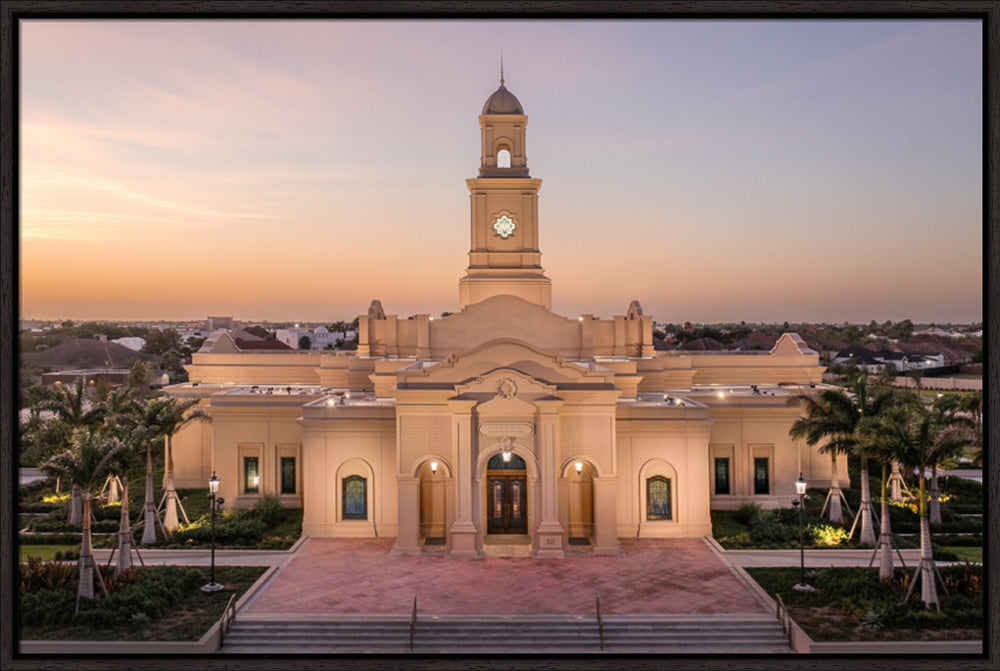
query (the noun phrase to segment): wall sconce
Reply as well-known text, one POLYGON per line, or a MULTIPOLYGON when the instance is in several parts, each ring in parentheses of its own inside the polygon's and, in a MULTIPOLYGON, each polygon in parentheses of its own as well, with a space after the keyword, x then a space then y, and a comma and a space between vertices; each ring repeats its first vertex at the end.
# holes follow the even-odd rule
POLYGON ((437 474, 436 473, 438 469, 438 462, 436 461, 431 461, 430 464, 430 469, 432 473, 433 474, 437 474))
POLYGON ((581 473, 583 469, 583 464, 581 461, 577 461, 576 463, 575 461, 575 469, 577 473, 581 473))
POLYGON ((503 448, 502 457, 504 463, 509 463, 511 459, 511 453, 508 447, 503 448))

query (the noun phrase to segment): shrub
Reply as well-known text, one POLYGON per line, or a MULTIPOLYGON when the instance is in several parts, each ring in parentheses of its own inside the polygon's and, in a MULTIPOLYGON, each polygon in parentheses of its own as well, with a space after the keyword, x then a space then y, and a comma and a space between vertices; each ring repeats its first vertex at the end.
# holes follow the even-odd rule
POLYGON ((806 536, 809 543, 825 546, 834 546, 848 541, 848 531, 844 528, 828 524, 810 523, 806 528, 806 536))
POLYGON ((44 562, 40 557, 29 556, 26 562, 19 563, 18 567, 19 577, 19 590, 21 594, 42 590, 55 590, 76 588, 77 578, 77 566, 70 564, 64 564, 56 562, 44 562))
POLYGON ((750 503, 746 503, 741 505, 734 515, 734 519, 741 524, 752 524, 757 521, 762 511, 760 504, 750 503))
POLYGON ((271 526, 279 521, 282 513, 279 497, 273 495, 265 495, 258 500, 251 509, 251 515, 263 522, 267 526, 271 526))

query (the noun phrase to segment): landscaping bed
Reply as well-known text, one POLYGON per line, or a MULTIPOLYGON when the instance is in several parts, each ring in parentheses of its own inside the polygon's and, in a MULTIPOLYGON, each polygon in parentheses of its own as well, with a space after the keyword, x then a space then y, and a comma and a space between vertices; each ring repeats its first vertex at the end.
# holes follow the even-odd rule
POLYGON ((32 563, 19 565, 21 584, 19 616, 19 639, 24 640, 117 640, 140 641, 198 641, 221 616, 232 594, 241 595, 266 571, 266 567, 215 567, 216 580, 225 586, 217 592, 203 592, 200 587, 208 582, 208 567, 152 566, 134 569, 118 579, 113 579, 113 568, 101 571, 112 595, 104 597, 95 583, 96 600, 82 599, 79 613, 74 614, 77 587, 76 564, 32 563))
POLYGON ((983 635, 984 608, 983 593, 983 569, 981 565, 939 566, 950 596, 938 585, 940 609, 926 608, 920 598, 920 585, 916 586, 908 602, 902 602, 914 569, 896 568, 892 582, 884 583, 878 579, 878 568, 840 567, 806 572, 807 582, 817 589, 813 592, 800 592, 792 588, 801 578, 800 568, 745 568, 746 572, 770 595, 779 594, 793 620, 815 641, 874 641, 981 640, 983 635))

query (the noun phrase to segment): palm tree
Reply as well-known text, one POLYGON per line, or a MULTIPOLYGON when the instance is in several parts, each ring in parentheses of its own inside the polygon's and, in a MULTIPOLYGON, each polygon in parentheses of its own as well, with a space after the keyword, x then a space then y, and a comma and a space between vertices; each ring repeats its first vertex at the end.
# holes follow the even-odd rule
POLYGON ((160 521, 157 515, 153 492, 152 457, 152 443, 160 434, 160 424, 167 411, 170 399, 162 396, 148 401, 141 405, 139 411, 139 426, 143 427, 142 438, 146 448, 146 467, 145 490, 142 525, 143 533, 140 543, 145 546, 156 542, 155 523, 160 521))
POLYGON ((974 444, 979 448, 973 456, 973 462, 981 467, 983 459, 983 441, 982 426, 983 396, 981 391, 976 391, 962 396, 959 401, 959 410, 967 414, 971 419, 975 433, 976 440, 974 444))
MULTIPOLYGON (((859 454, 863 454, 868 459, 872 459, 881 466, 880 492, 881 496, 881 518, 879 539, 875 549, 879 553, 880 581, 891 581, 894 571, 892 552, 894 545, 890 523, 888 490, 890 465, 895 463, 895 443, 883 435, 883 422, 888 421, 888 417, 872 415, 861 419, 858 426, 858 432, 862 439, 858 447, 859 454)), ((887 414, 891 412, 906 412, 905 408, 887 410, 887 414)))
MULTIPOLYGON (((99 406, 91 406, 87 399, 87 390, 83 376, 79 376, 71 388, 67 385, 57 384, 52 397, 42 403, 42 408, 55 414, 54 421, 61 423, 67 427, 66 436, 70 435, 76 428, 93 428, 99 426, 104 418, 105 410, 99 406)), ((83 508, 79 486, 73 484, 69 513, 69 523, 75 525, 82 524, 83 508)))
POLYGON ((122 485, 121 513, 117 547, 112 552, 112 558, 117 551, 116 577, 131 568, 133 543, 130 521, 129 472, 138 459, 141 448, 146 444, 149 428, 139 423, 142 407, 132 388, 124 387, 110 392, 104 404, 108 412, 104 423, 110 434, 122 441, 124 448, 117 454, 112 468, 113 472, 112 477, 117 479, 120 473, 122 485))
POLYGON ((65 478, 81 491, 81 497, 83 505, 83 531, 80 556, 78 564, 80 573, 76 609, 79 610, 80 598, 94 599, 93 574, 95 570, 103 590, 107 595, 107 590, 93 557, 91 541, 90 502, 91 496, 99 479, 112 465, 117 455, 125 446, 116 438, 104 436, 97 432, 86 429, 77 429, 73 434, 70 448, 46 461, 40 468, 49 475, 65 478))
POLYGON ((175 398, 170 398, 165 404, 157 425, 159 429, 158 435, 162 436, 165 440, 165 452, 164 495, 160 503, 161 508, 166 505, 163 525, 170 533, 180 526, 177 514, 178 506, 187 524, 189 521, 174 487, 173 478, 173 464, 171 440, 173 435, 190 422, 207 418, 207 414, 198 409, 191 410, 198 404, 199 399, 180 400, 175 398))
POLYGON ((891 409, 881 423, 874 427, 874 439, 886 451, 891 452, 904 467, 915 469, 918 475, 918 498, 921 535, 920 559, 906 596, 908 600, 918 579, 921 583, 921 598, 927 608, 932 604, 939 608, 935 579, 937 571, 932 552, 926 489, 926 474, 933 464, 958 453, 969 443, 972 437, 967 427, 949 423, 941 414, 918 403, 911 406, 902 406, 891 409))
MULTIPOLYGON (((966 428, 971 443, 977 437, 975 433, 975 424, 973 419, 958 413, 962 403, 956 394, 945 394, 938 397, 930 409, 936 424, 943 427, 953 425, 966 428)), ((931 470, 929 520, 931 524, 942 524, 942 519, 940 509, 940 493, 937 474, 938 466, 942 460, 938 459, 931 464, 931 470)), ((943 460, 959 455, 957 453, 952 455, 944 455, 943 460)))
POLYGON ((853 446, 852 402, 842 390, 825 389, 816 396, 805 394, 797 395, 789 399, 788 405, 802 405, 804 414, 795 421, 789 430, 789 435, 796 439, 805 439, 808 445, 813 446, 822 440, 827 439, 826 443, 820 447, 820 453, 829 453, 831 457, 832 469, 830 490, 827 500, 830 504, 829 518, 831 522, 843 524, 843 516, 841 505, 842 494, 840 490, 836 459, 837 453, 847 453, 853 446))

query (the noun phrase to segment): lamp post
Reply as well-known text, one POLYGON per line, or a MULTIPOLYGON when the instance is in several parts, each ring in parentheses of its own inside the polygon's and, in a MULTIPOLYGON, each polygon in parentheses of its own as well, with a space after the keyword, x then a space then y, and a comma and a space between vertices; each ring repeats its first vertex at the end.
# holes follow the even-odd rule
POLYGON ((799 591, 814 591, 814 588, 807 584, 805 580, 804 557, 804 506, 807 483, 801 472, 795 483, 796 492, 799 497, 797 501, 793 501, 793 505, 797 506, 799 510, 800 564, 800 582, 792 587, 799 591))
POLYGON ((222 589, 223 585, 215 581, 215 523, 217 511, 224 503, 224 499, 216 496, 218 492, 219 480, 214 471, 209 479, 209 495, 211 515, 211 573, 210 582, 201 588, 203 592, 214 592, 222 589))

